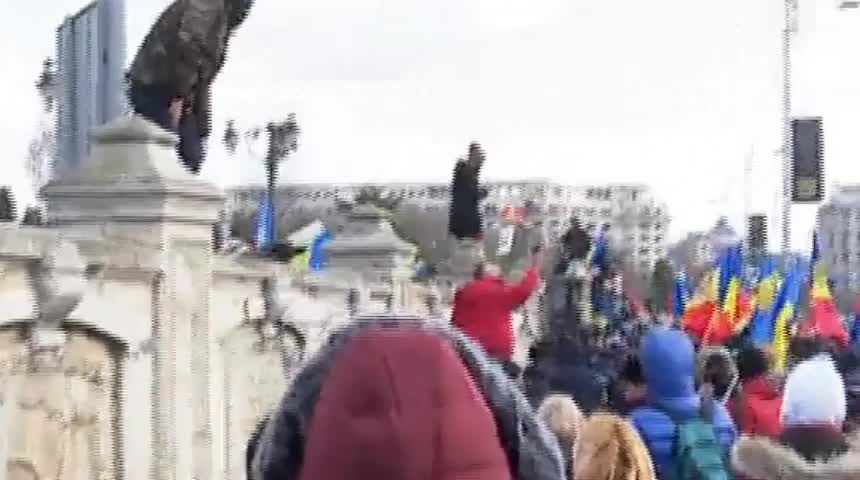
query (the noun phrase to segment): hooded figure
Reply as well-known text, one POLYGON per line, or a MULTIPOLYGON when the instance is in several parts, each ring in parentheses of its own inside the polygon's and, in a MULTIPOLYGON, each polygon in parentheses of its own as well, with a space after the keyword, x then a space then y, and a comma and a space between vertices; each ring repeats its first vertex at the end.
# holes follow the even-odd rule
POLYGON ((701 350, 697 355, 696 374, 696 386, 710 385, 713 390, 714 398, 725 406, 732 397, 739 378, 736 364, 729 350, 723 347, 708 347, 701 350))
POLYGON ((254 462, 255 480, 393 480, 421 478, 493 480, 500 479, 557 480, 563 477, 562 461, 556 440, 537 418, 516 386, 467 339, 449 327, 430 326, 417 319, 361 319, 337 335, 300 371, 263 432, 254 462))
POLYGON ((846 413, 845 389, 842 379, 828 354, 821 354, 797 365, 787 378, 782 411, 783 432, 777 441, 761 437, 743 437, 737 444, 733 453, 732 463, 735 470, 747 480, 769 480, 774 478, 789 480, 812 480, 816 479, 843 480, 860 478, 860 443, 845 436, 842 431, 846 413))
POLYGON ((187 169, 196 174, 202 168, 205 141, 209 136, 211 128, 211 86, 226 60, 228 43, 234 31, 244 22, 254 0, 175 0, 172 4, 161 14, 145 38, 134 59, 127 76, 130 86, 130 99, 136 113, 180 136, 178 153, 187 169))
POLYGON ((606 387, 601 376, 591 364, 590 349, 581 336, 572 338, 558 338, 552 343, 546 345, 543 355, 528 367, 525 372, 526 386, 530 397, 539 403, 546 393, 559 393, 571 396, 583 413, 590 413, 603 406, 606 394, 606 387))
POLYGON ((585 260, 591 250, 591 246, 592 242, 590 234, 582 226, 578 218, 575 217, 571 219, 569 228, 561 238, 561 243, 563 250, 563 255, 564 267, 559 273, 563 273, 567 268, 567 264, 572 260, 585 260))
MULTIPOLYGON (((678 418, 694 418, 700 414, 702 402, 694 387, 695 351, 689 338, 683 331, 654 326, 643 339, 640 348, 640 361, 648 392, 648 405, 635 409, 631 415, 631 421, 647 446, 653 460, 658 477, 664 472, 675 471, 674 445, 677 435, 677 426, 667 412, 678 418)), ((716 438, 727 458, 736 437, 735 426, 727 410, 722 404, 715 402, 712 419, 716 438)))
POLYGON ((752 346, 748 346, 741 351, 738 360, 739 377, 741 386, 737 401, 733 403, 733 416, 740 432, 744 434, 777 437, 782 431, 781 417, 782 395, 775 382, 769 375, 769 359, 767 353, 759 348, 752 346))
POLYGON ((553 394, 545 397, 538 410, 538 415, 555 435, 558 440, 565 463, 565 472, 571 472, 573 467, 572 460, 573 451, 584 420, 584 416, 574 400, 567 395, 553 394))
POLYGON ((623 418, 607 414, 596 414, 585 421, 574 451, 573 479, 578 480, 656 480, 654 469, 648 451, 638 433, 623 418))
POLYGON ((834 457, 824 462, 812 462, 805 459, 794 450, 764 437, 743 437, 737 442, 732 458, 733 467, 738 474, 738 478, 749 480, 855 480, 860 478, 860 439, 855 438, 850 441, 846 453, 834 457))
POLYGON ((470 145, 468 158, 458 160, 453 173, 449 216, 449 233, 457 239, 481 239, 483 235, 483 227, 480 209, 480 201, 487 196, 487 191, 479 186, 479 177, 485 158, 483 151, 477 142, 470 145))
POLYGON ((789 445, 809 460, 826 458, 843 452, 848 448, 842 431, 847 413, 847 406, 845 384, 829 354, 821 354, 802 362, 794 368, 786 379, 781 416, 783 428, 780 438, 785 444, 789 445))

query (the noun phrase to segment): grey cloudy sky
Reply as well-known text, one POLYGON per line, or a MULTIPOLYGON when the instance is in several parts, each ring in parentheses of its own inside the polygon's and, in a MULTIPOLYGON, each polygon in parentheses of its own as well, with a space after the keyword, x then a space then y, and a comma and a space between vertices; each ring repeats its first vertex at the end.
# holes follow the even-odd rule
MULTIPOLYGON (((304 131, 300 149, 284 168, 284 181, 447 180, 454 160, 474 138, 482 142, 488 153, 487 178, 547 177, 567 183, 639 182, 651 185, 673 214, 673 238, 687 230, 708 227, 720 213, 729 214, 738 227, 745 207, 775 213, 778 182, 781 91, 780 36, 783 3, 779 0, 696 2, 685 0, 260 0, 232 44, 230 58, 215 87, 216 141, 227 117, 247 126, 296 112, 304 131), (743 169, 749 152, 753 153, 750 202, 744 202, 743 169)), ((859 182, 860 124, 860 12, 837 12, 835 0, 800 0, 800 29, 795 48, 795 113, 825 116, 828 182, 859 182)), ((38 119, 38 100, 32 85, 43 57, 53 54, 55 28, 65 15, 83 6, 84 0, 52 0, 22 3, 0 34, 0 55, 11 67, 0 79, 8 111, 0 120, 0 138, 5 146, 3 180, 28 196, 22 160, 38 119)), ((262 166, 243 155, 229 159, 214 140, 205 175, 223 185, 263 181, 262 166)), ((167 0, 129 0, 129 57, 167 0)), ((797 245, 806 244, 814 210, 795 207, 797 245)))

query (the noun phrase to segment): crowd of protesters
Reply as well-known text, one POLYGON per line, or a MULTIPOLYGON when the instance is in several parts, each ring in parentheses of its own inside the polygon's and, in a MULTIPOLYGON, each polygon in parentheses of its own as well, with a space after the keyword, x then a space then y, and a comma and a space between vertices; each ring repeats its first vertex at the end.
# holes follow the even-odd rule
MULTIPOLYGON (((711 344, 685 330, 681 318, 656 319, 639 308, 614 308, 600 321, 580 315, 581 302, 572 290, 604 285, 605 279, 582 268, 583 258, 596 250, 575 221, 554 274, 576 279, 568 284, 560 329, 552 329, 531 347, 525 366, 514 363, 513 312, 541 287, 540 250, 533 248, 531 263, 519 280, 506 279, 497 266, 485 260, 477 264, 473 278, 455 292, 450 324, 393 314, 356 318, 301 368, 280 403, 261 424, 248 443, 248 476, 256 480, 404 480, 409 479, 536 480, 796 480, 860 478, 860 350, 846 343, 841 331, 801 327, 791 339, 787 365, 775 360, 773 350, 751 341, 736 341, 729 347, 711 344)), ((455 174, 451 232, 456 238, 481 239, 482 231, 477 206, 482 197, 476 177, 484 157, 477 151, 459 163, 455 174)), ((620 300, 607 294, 611 304, 620 300)))
MULTIPOLYGON (((604 254, 576 220, 560 242, 562 248, 553 275, 564 277, 562 315, 552 315, 550 333, 532 346, 526 366, 513 362, 514 340, 512 314, 541 286, 540 252, 531 249, 532 262, 519 282, 507 282, 497 265, 479 261, 472 280, 456 291, 450 325, 404 316, 356 318, 301 367, 278 406, 268 413, 247 443, 247 475, 253 480, 565 480, 765 480, 860 479, 860 352, 848 342, 849 335, 834 321, 825 328, 801 328, 792 339, 789 365, 774 361, 773 352, 752 343, 716 348, 678 327, 679 321, 657 321, 643 313, 642 307, 619 301, 611 292, 619 274, 609 269, 589 272, 586 257, 604 254), (582 305, 601 310, 600 321, 582 317, 582 305), (587 278, 593 302, 579 301, 587 278)), ((254 0, 222 0, 210 2, 175 1, 165 10, 145 39, 128 73, 130 99, 136 113, 179 135, 178 156, 187 170, 198 175, 204 162, 211 112, 210 87, 224 64, 230 39, 247 16, 254 0)), ((487 194, 478 179, 486 157, 478 144, 471 144, 468 156, 457 163, 452 181, 449 231, 454 238, 480 245, 484 235, 479 203, 487 194)), ((529 244, 511 251, 530 251, 529 244)))
POLYGON ((456 295, 451 325, 441 326, 425 319, 389 316, 357 319, 303 366, 279 405, 259 428, 248 447, 249 476, 258 480, 295 479, 571 479, 747 480, 860 478, 860 352, 810 330, 792 337, 789 365, 777 372, 769 349, 748 343, 733 348, 703 347, 680 328, 648 319, 628 318, 616 332, 580 326, 575 335, 544 339, 532 346, 525 369, 513 364, 512 314, 539 286, 537 266, 528 269, 520 282, 506 283, 490 265, 482 265, 456 295))

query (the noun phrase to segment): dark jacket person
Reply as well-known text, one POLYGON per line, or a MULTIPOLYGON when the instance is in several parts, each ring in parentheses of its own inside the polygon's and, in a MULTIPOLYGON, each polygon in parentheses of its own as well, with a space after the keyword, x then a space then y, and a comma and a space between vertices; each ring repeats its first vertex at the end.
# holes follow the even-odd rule
POLYGON ((584 229, 578 219, 573 217, 569 228, 561 238, 560 243, 562 248, 560 261, 557 264, 555 273, 560 275, 566 273, 572 260, 576 260, 581 261, 586 259, 591 249, 591 238, 587 230, 584 229))
POLYGON ((242 24, 254 0, 175 0, 158 18, 139 49, 129 70, 130 98, 134 111, 164 128, 180 135, 179 154, 187 168, 193 173, 199 173, 203 161, 204 149, 202 145, 210 134, 211 112, 210 100, 211 86, 223 66, 227 53, 228 44, 234 30, 242 24))
POLYGON ((478 144, 474 143, 470 146, 470 151, 468 159, 459 159, 455 167, 452 181, 449 218, 449 233, 459 239, 482 239, 483 229, 482 220, 480 212, 480 201, 487 196, 487 191, 479 186, 479 176, 484 160, 484 155, 478 144))

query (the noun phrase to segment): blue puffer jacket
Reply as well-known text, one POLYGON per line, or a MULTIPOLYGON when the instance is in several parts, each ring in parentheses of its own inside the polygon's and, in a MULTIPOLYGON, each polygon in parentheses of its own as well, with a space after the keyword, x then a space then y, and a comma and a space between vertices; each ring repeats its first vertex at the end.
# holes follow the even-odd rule
MULTIPOLYGON (((643 373, 649 392, 649 406, 637 408, 631 413, 631 420, 648 448, 652 458, 658 478, 663 478, 662 472, 669 472, 673 470, 673 448, 676 432, 676 425, 664 411, 669 410, 675 415, 681 417, 698 415, 700 408, 700 400, 695 390, 693 377, 694 373, 695 354, 693 346, 686 334, 680 331, 661 327, 652 329, 643 339, 640 350, 640 356, 643 373)), ((713 417, 715 432, 727 458, 737 436, 736 428, 726 409, 717 403, 713 417)))

